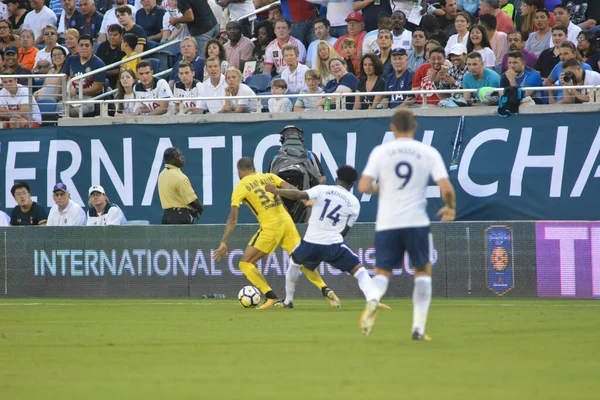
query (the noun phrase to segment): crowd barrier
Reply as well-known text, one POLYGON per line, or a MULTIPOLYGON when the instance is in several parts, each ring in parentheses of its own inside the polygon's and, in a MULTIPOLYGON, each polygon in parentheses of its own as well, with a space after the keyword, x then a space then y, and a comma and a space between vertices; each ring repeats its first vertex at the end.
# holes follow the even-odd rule
MULTIPOLYGON (((237 266, 244 249, 259 225, 239 225, 229 240, 229 255, 217 263, 212 258, 224 229, 224 225, 184 226, 135 226, 80 228, 3 228, 0 232, 2 243, 0 250, 0 286, 5 297, 132 297, 199 298, 217 293, 231 298, 248 282, 237 266)), ((445 298, 476 297, 535 297, 600 298, 600 222, 500 222, 473 222, 433 223, 431 228, 434 240, 433 263, 433 296, 445 298)), ((376 254, 373 245, 374 223, 359 223, 348 233, 347 242, 367 268, 375 266, 376 254)), ((289 259, 286 253, 279 249, 274 254, 261 260, 257 265, 277 293, 283 293, 289 259)), ((361 297, 361 293, 354 278, 322 263, 319 269, 325 280, 342 298, 361 297)), ((388 292, 389 297, 406 297, 411 296, 414 270, 406 256, 403 268, 396 270, 388 292)), ((318 297, 321 293, 302 277, 297 290, 300 297, 318 297)), ((306 226, 299 225, 302 234, 306 226)))

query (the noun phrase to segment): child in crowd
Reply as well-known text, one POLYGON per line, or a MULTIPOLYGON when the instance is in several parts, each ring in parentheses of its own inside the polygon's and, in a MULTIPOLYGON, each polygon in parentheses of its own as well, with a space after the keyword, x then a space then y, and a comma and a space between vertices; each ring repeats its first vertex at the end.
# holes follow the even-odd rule
MULTIPOLYGON (((121 45, 121 49, 126 55, 121 59, 124 60, 139 54, 134 50, 136 46, 138 41, 138 37, 134 34, 128 33, 123 36, 121 45)), ((131 69, 135 73, 137 73, 137 65, 140 59, 136 59, 125 63, 121 65, 121 69, 131 69)))
POLYGON ((347 38, 342 41, 342 50, 344 57, 345 62, 346 60, 347 68, 348 72, 358 77, 360 76, 360 70, 359 61, 357 53, 357 44, 355 40, 350 38, 347 38))
POLYGON ((161 43, 170 41, 175 40, 179 40, 189 35, 188 29, 186 24, 180 23, 174 26, 169 24, 169 20, 173 17, 178 18, 184 16, 177 8, 177 0, 167 0, 166 12, 163 18, 163 23, 161 43))
MULTIPOLYGON (((270 98, 268 101, 269 112, 292 112, 293 107, 290 99, 286 98, 270 98)), ((287 84, 284 79, 276 78, 271 81, 271 91, 273 95, 282 95, 286 92, 287 88, 287 84)))

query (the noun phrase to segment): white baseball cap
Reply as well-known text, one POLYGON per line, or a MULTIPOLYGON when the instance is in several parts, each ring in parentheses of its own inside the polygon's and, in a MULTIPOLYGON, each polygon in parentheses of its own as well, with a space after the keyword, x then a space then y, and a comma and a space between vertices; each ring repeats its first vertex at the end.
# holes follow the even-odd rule
POLYGON ((454 45, 450 48, 449 55, 458 55, 467 54, 468 52, 467 47, 460 43, 458 43, 454 45))
POLYGON ((95 185, 90 187, 88 196, 92 196, 90 195, 94 192, 98 192, 102 194, 105 194, 105 191, 103 187, 99 185, 95 185))

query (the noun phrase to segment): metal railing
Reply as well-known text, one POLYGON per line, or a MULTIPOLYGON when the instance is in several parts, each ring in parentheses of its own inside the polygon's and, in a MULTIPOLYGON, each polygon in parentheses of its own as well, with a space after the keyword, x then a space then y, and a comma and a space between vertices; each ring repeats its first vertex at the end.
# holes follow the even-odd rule
POLYGON ((240 17, 235 20, 240 21, 244 19, 248 19, 252 22, 255 18, 256 20, 256 15, 264 11, 268 11, 272 6, 276 5, 280 5, 281 2, 279 0, 272 3, 255 10, 251 13, 249 13, 240 17))

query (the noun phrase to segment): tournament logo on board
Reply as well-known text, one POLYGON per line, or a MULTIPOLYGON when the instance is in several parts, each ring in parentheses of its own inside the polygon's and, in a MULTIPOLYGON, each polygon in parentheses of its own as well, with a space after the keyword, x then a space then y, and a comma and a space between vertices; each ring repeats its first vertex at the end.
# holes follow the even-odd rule
POLYGON ((487 287, 498 296, 502 296, 514 288, 514 260, 512 242, 512 229, 507 226, 491 226, 485 229, 486 257, 486 265, 487 287))

